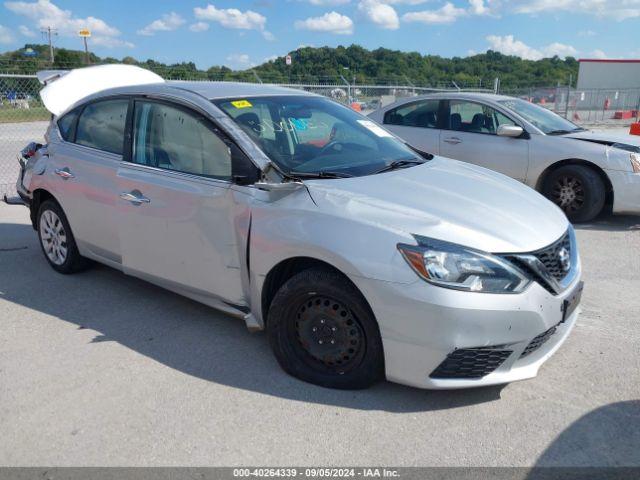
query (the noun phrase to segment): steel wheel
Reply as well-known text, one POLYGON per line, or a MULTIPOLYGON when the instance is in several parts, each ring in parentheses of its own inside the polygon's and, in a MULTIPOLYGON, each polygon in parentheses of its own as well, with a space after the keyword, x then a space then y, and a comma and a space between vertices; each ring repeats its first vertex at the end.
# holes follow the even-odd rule
POLYGON ((56 213, 51 210, 45 210, 40 218, 39 227, 41 242, 46 255, 52 263, 59 266, 64 264, 68 256, 68 252, 67 235, 65 231, 63 223, 56 213))
POLYGON ((304 361, 329 373, 338 374, 343 374, 360 364, 365 348, 364 333, 359 323, 351 311, 340 302, 330 298, 321 296, 317 296, 309 299, 298 307, 296 315, 295 332, 298 351, 304 361))
POLYGON ((570 214, 578 211, 583 208, 585 201, 585 194, 583 184, 578 178, 567 176, 562 176, 557 179, 552 188, 552 196, 553 200, 565 213, 570 214))

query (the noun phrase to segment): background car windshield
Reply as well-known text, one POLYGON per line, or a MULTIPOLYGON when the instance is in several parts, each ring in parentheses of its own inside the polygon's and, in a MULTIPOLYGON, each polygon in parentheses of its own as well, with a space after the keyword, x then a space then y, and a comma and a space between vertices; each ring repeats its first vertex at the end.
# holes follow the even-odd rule
POLYGON ((523 100, 518 99, 501 100, 499 103, 515 112, 542 131, 546 134, 557 133, 566 133, 582 129, 573 123, 544 108, 523 100))
POLYGON ((286 173, 296 172, 313 174, 320 172, 338 173, 347 176, 358 176, 370 174, 396 161, 407 160, 424 161, 416 153, 375 123, 328 99, 303 96, 277 96, 224 100, 216 102, 262 149, 286 173))

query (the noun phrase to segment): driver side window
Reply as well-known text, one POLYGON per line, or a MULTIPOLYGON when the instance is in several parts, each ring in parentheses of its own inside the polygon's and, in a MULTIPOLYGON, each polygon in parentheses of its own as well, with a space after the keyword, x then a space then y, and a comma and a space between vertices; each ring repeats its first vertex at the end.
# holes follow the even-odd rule
POLYGON ((501 113, 486 105, 474 102, 457 100, 452 100, 450 103, 450 109, 449 124, 450 130, 474 133, 490 134, 495 135, 500 125, 515 125, 517 124, 501 113))
POLYGON ((146 101, 136 101, 134 115, 133 153, 132 159, 134 163, 186 173, 230 181, 232 160, 230 148, 217 134, 208 120, 177 107, 161 103, 146 101))

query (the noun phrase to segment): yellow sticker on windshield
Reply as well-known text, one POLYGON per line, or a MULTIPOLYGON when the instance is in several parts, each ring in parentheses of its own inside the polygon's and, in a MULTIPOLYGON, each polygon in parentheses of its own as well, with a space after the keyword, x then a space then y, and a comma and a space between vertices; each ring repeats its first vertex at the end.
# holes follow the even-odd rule
POLYGON ((236 101, 232 101, 231 103, 235 108, 240 109, 252 107, 252 105, 249 101, 245 100, 238 100, 236 101))

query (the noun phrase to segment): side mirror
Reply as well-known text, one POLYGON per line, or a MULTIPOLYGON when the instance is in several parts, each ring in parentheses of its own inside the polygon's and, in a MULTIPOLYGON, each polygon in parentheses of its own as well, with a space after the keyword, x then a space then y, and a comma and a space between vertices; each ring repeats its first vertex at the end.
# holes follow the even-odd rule
POLYGON ((236 144, 229 145, 231 154, 232 170, 232 179, 235 184, 242 185, 250 185, 256 183, 260 178, 260 170, 240 149, 236 144))
POLYGON ((515 138, 521 136, 524 132, 523 128, 519 126, 509 125, 501 125, 498 127, 497 134, 498 136, 515 138))

